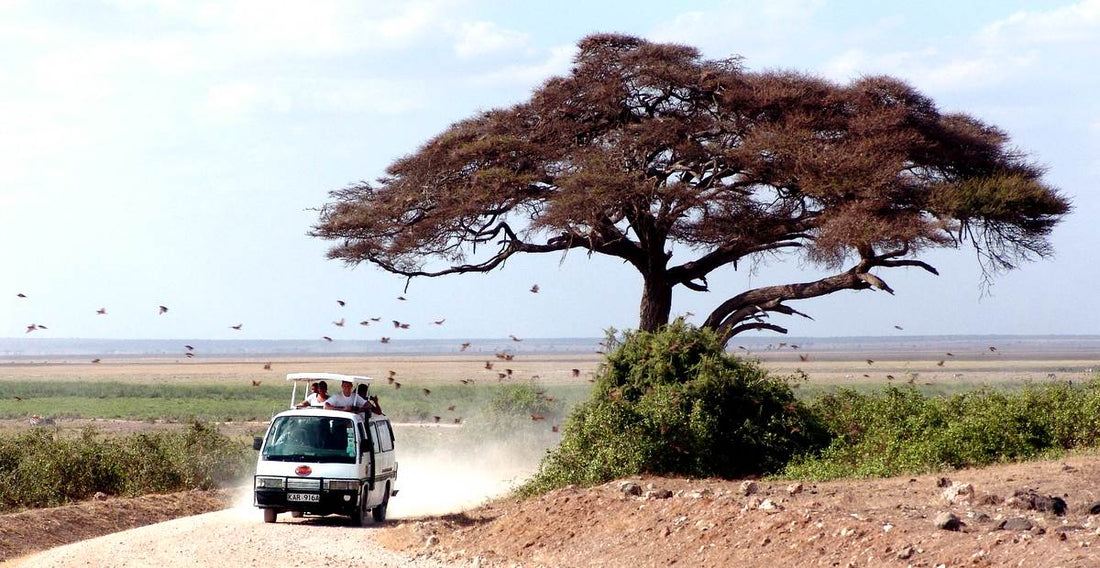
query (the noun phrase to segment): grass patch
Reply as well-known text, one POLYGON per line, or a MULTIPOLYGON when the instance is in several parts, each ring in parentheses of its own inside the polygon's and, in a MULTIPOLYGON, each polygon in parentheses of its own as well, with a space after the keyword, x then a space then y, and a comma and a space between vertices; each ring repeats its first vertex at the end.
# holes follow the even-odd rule
MULTIPOLYGON (((27 381, 5 383, 5 397, 0 400, 0 418, 28 418, 35 414, 57 418, 90 418, 143 420, 264 421, 289 407, 291 388, 285 384, 263 385, 256 387, 238 384, 138 384, 121 382, 27 381)), ((590 391, 590 384, 544 387, 532 382, 500 383, 481 385, 450 385, 407 382, 400 390, 383 383, 374 385, 372 392, 378 394, 385 411, 392 420, 406 422, 433 422, 436 415, 449 424, 457 417, 464 422, 475 420, 493 411, 493 405, 514 396, 540 398, 542 403, 524 410, 528 415, 542 413, 550 420, 558 420, 590 391), (428 388, 431 394, 425 394, 422 388, 428 388)))

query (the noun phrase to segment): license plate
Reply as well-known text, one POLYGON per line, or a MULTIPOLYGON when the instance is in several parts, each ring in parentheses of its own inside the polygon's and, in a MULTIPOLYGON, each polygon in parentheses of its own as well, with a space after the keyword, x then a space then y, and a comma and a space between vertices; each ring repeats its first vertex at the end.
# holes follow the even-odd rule
POLYGON ((287 501, 302 502, 319 502, 319 494, 315 494, 309 493, 310 494, 296 493, 287 493, 287 501))

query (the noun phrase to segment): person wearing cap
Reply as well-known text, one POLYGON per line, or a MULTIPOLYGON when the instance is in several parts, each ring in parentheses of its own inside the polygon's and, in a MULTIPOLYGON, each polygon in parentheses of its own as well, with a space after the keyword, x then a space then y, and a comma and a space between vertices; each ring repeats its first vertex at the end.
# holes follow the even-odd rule
POLYGON ((341 392, 328 398, 324 403, 324 409, 329 410, 336 410, 352 412, 359 412, 367 405, 367 401, 357 394, 352 391, 353 385, 352 381, 341 381, 341 392))

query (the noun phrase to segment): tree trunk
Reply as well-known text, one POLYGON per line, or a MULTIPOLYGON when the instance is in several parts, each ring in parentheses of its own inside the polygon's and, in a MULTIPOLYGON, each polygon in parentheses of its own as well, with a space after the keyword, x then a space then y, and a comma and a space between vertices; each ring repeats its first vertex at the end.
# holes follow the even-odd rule
POLYGON ((639 329, 643 331, 655 331, 660 327, 668 323, 671 309, 672 297, 672 287, 662 275, 661 277, 653 276, 647 276, 644 280, 643 294, 641 300, 639 329))

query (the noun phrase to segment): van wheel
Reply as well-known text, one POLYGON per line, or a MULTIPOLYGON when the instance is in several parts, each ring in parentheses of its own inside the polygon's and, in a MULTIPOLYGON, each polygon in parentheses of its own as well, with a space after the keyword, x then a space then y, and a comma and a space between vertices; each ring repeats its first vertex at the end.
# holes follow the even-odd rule
POLYGON ((278 514, 276 509, 268 508, 263 509, 265 523, 275 523, 277 515, 278 514))
POLYGON ((372 517, 375 522, 378 523, 384 522, 386 518, 389 500, 391 491, 390 486, 387 482, 382 503, 372 509, 372 517))
POLYGON ((352 525, 361 527, 366 526, 368 496, 368 495, 364 486, 360 500, 360 504, 356 511, 351 516, 352 525))

